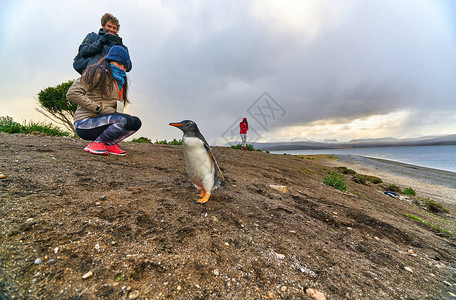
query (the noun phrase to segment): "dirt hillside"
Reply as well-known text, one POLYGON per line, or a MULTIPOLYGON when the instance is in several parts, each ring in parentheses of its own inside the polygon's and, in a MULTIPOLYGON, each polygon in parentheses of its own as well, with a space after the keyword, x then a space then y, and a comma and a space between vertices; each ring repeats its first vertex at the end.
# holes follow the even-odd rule
POLYGON ((124 157, 92 155, 82 150, 87 142, 77 139, 0 133, 0 173, 7 176, 0 180, 0 299, 310 299, 306 294, 307 287, 323 292, 327 299, 452 299, 456 292, 456 241, 455 236, 435 228, 443 227, 454 232, 456 228, 454 213, 437 215, 427 211, 408 200, 401 200, 385 196, 377 185, 356 183, 347 175, 348 192, 343 192, 321 183, 332 169, 310 159, 217 147, 213 148, 225 176, 226 184, 214 192, 209 201, 203 205, 195 204, 196 191, 187 178, 181 146, 126 143, 121 145, 129 154, 124 157), (406 217, 402 214, 410 214, 435 224, 434 228, 406 217), (269 185, 283 185, 289 188, 288 194, 275 190, 269 185))

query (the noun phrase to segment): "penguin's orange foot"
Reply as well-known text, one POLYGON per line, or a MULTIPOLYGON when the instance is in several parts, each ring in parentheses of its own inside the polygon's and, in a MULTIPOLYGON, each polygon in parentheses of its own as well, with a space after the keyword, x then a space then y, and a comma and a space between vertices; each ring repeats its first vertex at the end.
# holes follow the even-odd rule
POLYGON ((203 189, 201 189, 201 193, 196 195, 199 197, 205 197, 206 193, 207 192, 203 189))
POLYGON ((196 202, 200 204, 206 203, 209 199, 210 195, 209 193, 206 193, 204 197, 200 199, 199 198, 196 202))

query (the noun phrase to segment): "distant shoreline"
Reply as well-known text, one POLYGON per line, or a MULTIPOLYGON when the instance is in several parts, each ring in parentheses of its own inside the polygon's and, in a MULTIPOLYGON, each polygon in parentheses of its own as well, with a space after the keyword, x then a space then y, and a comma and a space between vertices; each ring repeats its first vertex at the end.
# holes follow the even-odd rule
POLYGON ((437 137, 427 137, 407 139, 382 138, 376 139, 365 139, 353 140, 349 142, 340 142, 336 141, 330 142, 324 141, 320 142, 314 141, 274 142, 262 142, 252 143, 256 149, 264 151, 275 151, 298 150, 319 150, 342 149, 371 148, 400 147, 440 146, 445 146, 456 145, 456 134, 437 137))
POLYGON ((424 144, 353 144, 355 145, 340 144, 320 146, 304 145, 282 145, 266 147, 262 147, 259 145, 254 146, 260 150, 265 151, 284 151, 291 150, 289 151, 310 150, 323 150, 346 149, 352 149, 375 148, 383 148, 406 147, 416 147, 439 146, 452 146, 456 145, 456 142, 452 142, 448 143, 444 143, 424 144))

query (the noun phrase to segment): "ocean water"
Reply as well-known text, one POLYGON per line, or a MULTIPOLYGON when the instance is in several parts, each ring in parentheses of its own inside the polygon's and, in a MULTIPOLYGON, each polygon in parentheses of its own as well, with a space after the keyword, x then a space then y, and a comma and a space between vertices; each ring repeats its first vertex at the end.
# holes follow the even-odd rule
POLYGON ((295 155, 331 154, 336 154, 356 155, 375 158, 385 159, 424 167, 449 171, 456 172, 456 145, 449 145, 447 146, 425 146, 403 147, 390 147, 368 148, 331 149, 313 150, 293 150, 271 151, 271 153, 277 154, 281 154, 285 153, 295 155))

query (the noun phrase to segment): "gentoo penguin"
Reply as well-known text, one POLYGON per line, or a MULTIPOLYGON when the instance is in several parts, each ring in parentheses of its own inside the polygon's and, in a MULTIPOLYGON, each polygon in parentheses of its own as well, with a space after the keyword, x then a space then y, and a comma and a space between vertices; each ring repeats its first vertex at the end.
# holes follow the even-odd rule
POLYGON ((182 141, 184 156, 187 172, 194 186, 202 192, 197 196, 202 197, 196 201, 198 203, 204 203, 208 201, 212 190, 216 189, 221 184, 218 178, 218 165, 210 146, 200 132, 195 122, 188 120, 168 124, 182 130, 184 134, 183 135, 182 141))

